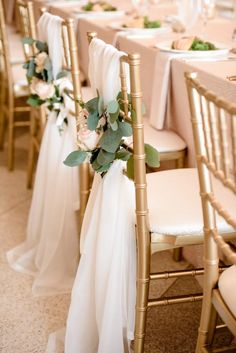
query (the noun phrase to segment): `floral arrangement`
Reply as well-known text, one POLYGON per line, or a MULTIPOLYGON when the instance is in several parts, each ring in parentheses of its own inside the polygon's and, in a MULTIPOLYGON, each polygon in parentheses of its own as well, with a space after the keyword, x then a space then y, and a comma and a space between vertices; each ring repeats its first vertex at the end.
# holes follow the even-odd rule
POLYGON ((117 11, 117 8, 108 3, 109 2, 103 1, 89 1, 86 5, 82 6, 82 10, 87 11, 98 11, 96 12, 105 11, 117 11))
MULTIPOLYGON (((34 45, 38 52, 27 60, 23 67, 27 70, 26 75, 28 81, 30 85, 30 93, 27 103, 33 107, 37 107, 43 104, 46 106, 49 111, 55 111, 59 116, 61 111, 65 110, 64 99, 65 87, 65 83, 63 79, 68 75, 68 71, 63 71, 58 74, 55 81, 53 78, 52 63, 49 57, 48 51, 48 47, 46 43, 30 38, 24 38, 22 43, 32 46, 34 45)), ((65 115, 63 118, 60 115, 60 121, 58 125, 60 129, 63 129, 63 125, 67 122, 65 115)))
MULTIPOLYGON (((127 174, 129 178, 133 179, 133 166, 134 164, 132 151, 129 147, 127 139, 132 135, 132 128, 131 124, 125 121, 123 112, 123 103, 121 91, 115 100, 110 101, 105 107, 102 97, 99 95, 85 103, 80 100, 81 112, 80 121, 84 121, 83 122, 78 132, 78 150, 71 152, 63 163, 71 167, 79 165, 88 159, 95 172, 99 173, 103 176, 108 171, 114 160, 120 159, 127 162, 127 174)), ((147 165, 153 168, 159 167, 159 153, 152 146, 145 144, 146 161, 147 165)), ((131 100, 129 96, 129 115, 132 120, 135 116, 135 112, 131 109, 131 100)))

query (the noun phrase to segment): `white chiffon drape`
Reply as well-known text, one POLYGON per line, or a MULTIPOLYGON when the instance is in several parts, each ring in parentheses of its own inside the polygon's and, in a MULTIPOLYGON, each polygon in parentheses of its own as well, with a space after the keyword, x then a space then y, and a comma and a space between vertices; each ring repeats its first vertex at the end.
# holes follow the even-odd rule
MULTIPOLYGON (((49 112, 40 150, 36 172, 34 189, 27 227, 26 241, 6 253, 9 263, 13 269, 35 276, 32 289, 34 295, 51 295, 61 293, 70 292, 77 269, 79 248, 76 210, 79 206, 78 169, 66 167, 63 162, 69 153, 76 149, 76 122, 74 117, 68 115, 67 122, 64 127, 63 131, 59 131, 57 122, 58 118, 56 112, 49 112)), ((54 80, 61 70, 62 64, 61 19, 46 13, 39 19, 38 28, 41 40, 48 42, 49 54, 52 60, 54 80), (55 38, 51 33, 56 34, 55 38)), ((69 98, 65 95, 67 110, 71 109, 73 103, 69 102, 69 98)), ((61 86, 72 86, 68 80, 61 80, 61 86)))
MULTIPOLYGON (((96 173, 89 200, 86 210, 81 233, 81 258, 73 288, 65 335, 65 353, 123 353, 130 352, 130 342, 133 338, 134 326, 134 314, 136 290, 136 254, 135 231, 135 205, 134 184, 122 173, 126 163, 120 161, 115 161, 103 179, 96 173)), ((90 57, 89 70, 92 87, 95 93, 97 88, 105 103, 115 98, 120 89, 120 85, 116 85, 119 80, 120 57, 125 54, 118 51, 113 47, 97 39, 93 39, 90 45, 89 52, 90 57)), ((63 334, 62 330, 50 335, 46 353, 62 353, 59 349, 63 334)))

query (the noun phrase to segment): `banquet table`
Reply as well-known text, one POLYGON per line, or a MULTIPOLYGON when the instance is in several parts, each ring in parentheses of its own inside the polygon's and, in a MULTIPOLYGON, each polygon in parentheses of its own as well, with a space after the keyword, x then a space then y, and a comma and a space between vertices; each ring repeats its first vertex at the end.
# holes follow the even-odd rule
MULTIPOLYGON (((121 33, 110 27, 121 19, 117 18, 102 16, 82 16, 78 14, 79 5, 79 1, 60 1, 62 2, 47 1, 47 7, 51 13, 67 18, 74 18, 76 23, 79 51, 80 67, 86 78, 87 77, 88 67, 88 47, 87 32, 94 31, 98 33, 98 37, 109 43, 116 45, 121 50, 128 53, 138 52, 141 56, 141 77, 144 103, 146 108, 147 116, 153 121, 155 120, 158 108, 160 91, 159 63, 158 59, 161 54, 160 50, 155 47, 155 44, 165 41, 171 41, 184 35, 185 34, 175 33, 171 31, 153 36, 147 36, 121 33)), ((225 77, 236 74, 236 56, 230 53, 231 61, 224 58, 217 59, 213 58, 201 58, 199 59, 176 56, 172 58, 171 65, 168 94, 166 100, 164 127, 171 129, 178 133, 186 142, 188 147, 188 155, 187 166, 195 166, 194 150, 187 96, 184 78, 184 72, 195 71, 199 73, 199 78, 207 87, 223 97, 232 101, 236 98, 235 82, 230 81, 225 77)), ((207 27, 203 29, 202 21, 200 20, 194 28, 188 33, 201 36, 204 29, 204 36, 211 41, 223 42, 228 48, 236 47, 236 42, 233 42, 232 35, 235 25, 233 20, 223 18, 218 16, 214 19, 208 21, 207 27)), ((162 0, 159 4, 151 6, 150 13, 152 18, 164 19, 168 15, 176 13, 176 8, 170 0, 162 0)), ((130 3, 115 0, 112 3, 120 9, 125 9, 128 13, 132 10, 130 3)), ((34 0, 37 7, 42 6, 43 0, 34 0)))

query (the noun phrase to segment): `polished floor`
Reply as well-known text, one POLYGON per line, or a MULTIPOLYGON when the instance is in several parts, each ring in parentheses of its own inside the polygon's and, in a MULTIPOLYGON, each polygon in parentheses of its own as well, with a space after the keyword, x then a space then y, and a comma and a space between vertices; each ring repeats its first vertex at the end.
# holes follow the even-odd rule
MULTIPOLYGON (((52 297, 33 297, 31 293, 32 277, 12 271, 7 264, 5 252, 25 240, 27 220, 32 192, 26 189, 26 168, 28 137, 24 132, 16 138, 16 162, 14 172, 8 172, 6 168, 6 149, 0 152, 0 353, 41 353, 45 352, 48 334, 60 328, 65 325, 70 295, 60 295, 52 297)), ((149 313, 148 317, 145 353, 193 353, 195 348, 201 304, 201 302, 177 305, 152 309, 149 313)), ((190 291, 195 292, 202 291, 196 279, 190 278, 187 282, 170 280, 154 284, 151 290, 151 295, 176 294, 190 291)), ((170 252, 153 257, 153 267, 163 270, 169 267, 173 268, 177 266, 173 261, 170 252)), ((232 338, 223 331, 218 340, 227 340, 232 338)), ((182 261, 178 266, 185 269, 189 265, 182 261)))

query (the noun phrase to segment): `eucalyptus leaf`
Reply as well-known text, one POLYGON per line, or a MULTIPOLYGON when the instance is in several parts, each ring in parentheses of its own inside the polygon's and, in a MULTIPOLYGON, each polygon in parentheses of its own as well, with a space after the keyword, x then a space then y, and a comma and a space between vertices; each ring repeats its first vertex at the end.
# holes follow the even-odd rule
POLYGON ((117 131, 118 129, 118 124, 116 120, 114 123, 110 123, 111 127, 111 128, 113 131, 117 131))
POLYGON ((110 128, 105 131, 100 140, 100 145, 105 151, 113 153, 116 152, 117 149, 121 141, 121 137, 122 137, 119 131, 120 130, 114 131, 110 128))
POLYGON ((92 168, 96 171, 101 168, 101 166, 98 162, 96 158, 92 163, 92 168))
POLYGON ((33 107, 36 107, 42 105, 44 102, 44 100, 41 100, 38 95, 31 94, 27 100, 27 104, 28 104, 33 107))
POLYGON ((108 171, 109 167, 110 169, 111 163, 104 165, 97 169, 96 172, 101 173, 108 171))
POLYGON ((99 97, 96 97, 92 99, 85 103, 85 107, 88 111, 88 112, 92 113, 96 111, 97 113, 98 111, 98 105, 99 97))
POLYGON ((99 119, 98 111, 93 111, 95 112, 91 112, 88 117, 87 121, 88 127, 89 130, 94 131, 97 127, 99 119))
POLYGON ((116 154, 116 159, 120 159, 124 161, 128 161, 132 155, 130 152, 123 148, 119 150, 116 154))
POLYGON ((119 131, 122 137, 128 137, 132 135, 132 128, 131 124, 130 124, 126 122, 121 122, 117 123, 119 124, 119 131))
POLYGON ((57 74, 56 79, 61 79, 59 78, 67 77, 69 73, 68 72, 67 70, 63 70, 57 74))
POLYGON ((134 161, 133 156, 132 154, 127 162, 127 175, 129 179, 134 180, 134 161))
POLYGON ((97 157, 97 161, 101 166, 102 164, 102 166, 110 163, 114 160, 116 155, 114 154, 116 153, 111 153, 101 149, 97 157))
POLYGON ((35 43, 37 49, 41 52, 48 52, 48 48, 47 43, 43 42, 37 40, 36 42, 35 40, 36 45, 35 43))
POLYGON ((25 37, 22 39, 22 43, 25 45, 32 45, 35 41, 33 38, 29 37, 25 37))
POLYGON ((29 62, 25 62, 27 63, 24 63, 23 67, 24 69, 28 69, 29 65, 29 62))
POLYGON ((154 168, 158 168, 160 165, 160 155, 158 151, 155 148, 148 144, 145 144, 145 146, 146 162, 148 166, 154 168))
POLYGON ((35 66, 34 61, 35 60, 31 59, 28 64, 28 67, 26 75, 28 78, 32 78, 34 76, 35 70, 35 66))
POLYGON ((63 163, 67 166, 71 167, 78 166, 84 162, 87 156, 87 152, 85 151, 84 151, 77 150, 72 152, 68 155, 63 163))
POLYGON ((113 100, 109 102, 107 106, 107 112, 113 114, 118 112, 119 110, 119 105, 117 101, 115 100, 113 100))
POLYGON ((117 112, 113 113, 109 113, 109 120, 111 124, 112 124, 116 121, 119 116, 119 109, 117 112))

